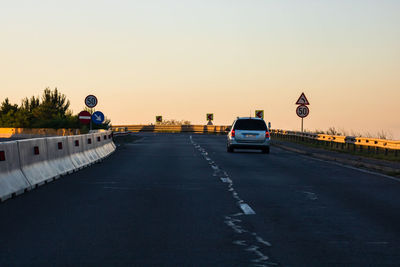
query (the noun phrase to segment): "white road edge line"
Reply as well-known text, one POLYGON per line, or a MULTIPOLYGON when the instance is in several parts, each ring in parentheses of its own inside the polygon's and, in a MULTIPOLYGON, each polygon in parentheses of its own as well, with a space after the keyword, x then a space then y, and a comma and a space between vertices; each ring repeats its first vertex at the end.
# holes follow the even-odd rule
MULTIPOLYGON (((365 173, 374 175, 379 176, 390 179, 395 181, 400 182, 400 179, 398 178, 387 175, 380 173, 364 169, 355 167, 348 165, 336 162, 332 162, 327 160, 320 159, 309 156, 304 155, 300 155, 300 156, 317 161, 328 163, 339 166, 354 170, 359 171, 365 173)), ((296 152, 291 152, 294 153, 296 152)))

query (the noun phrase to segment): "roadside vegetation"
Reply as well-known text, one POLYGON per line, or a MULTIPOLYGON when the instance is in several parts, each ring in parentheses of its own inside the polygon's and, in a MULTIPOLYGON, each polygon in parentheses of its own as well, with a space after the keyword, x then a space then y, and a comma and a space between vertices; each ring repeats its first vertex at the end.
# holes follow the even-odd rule
POLYGON ((306 132, 320 134, 334 135, 343 136, 364 137, 368 138, 372 138, 389 140, 393 139, 393 135, 388 132, 381 130, 375 133, 365 132, 363 133, 355 131, 350 131, 343 129, 338 129, 334 127, 329 127, 326 131, 317 129, 314 131, 310 131, 306 130, 306 132))
MULTIPOLYGON (((57 88, 53 89, 45 88, 41 97, 37 97, 33 96, 29 98, 27 97, 22 100, 20 105, 11 103, 7 97, 0 105, 0 127, 15 128, 49 128, 58 129, 62 128, 81 129, 82 134, 88 131, 88 126, 79 124, 78 115, 74 115, 70 107, 70 102, 65 95, 60 92, 57 88)), ((110 120, 106 120, 102 125, 93 125, 93 129, 105 129, 110 127, 110 120)))

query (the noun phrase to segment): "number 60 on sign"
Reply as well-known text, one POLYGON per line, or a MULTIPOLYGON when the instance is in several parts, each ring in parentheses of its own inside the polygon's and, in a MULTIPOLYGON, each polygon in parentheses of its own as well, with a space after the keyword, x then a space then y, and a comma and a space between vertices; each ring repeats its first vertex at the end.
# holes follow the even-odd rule
POLYGON ((309 113, 309 109, 308 107, 304 105, 299 105, 301 106, 298 106, 296 110, 296 114, 301 118, 303 118, 307 117, 309 113))

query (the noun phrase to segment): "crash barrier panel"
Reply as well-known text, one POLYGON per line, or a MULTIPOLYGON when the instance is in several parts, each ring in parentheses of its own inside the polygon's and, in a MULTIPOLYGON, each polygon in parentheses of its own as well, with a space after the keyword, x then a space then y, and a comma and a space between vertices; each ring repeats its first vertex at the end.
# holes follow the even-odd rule
POLYGON ((60 175, 49 163, 46 138, 38 138, 36 139, 29 139, 17 141, 21 167, 22 172, 32 186, 37 185, 41 185, 48 181, 50 181, 60 175))
POLYGON ((108 155, 109 155, 115 151, 116 147, 112 140, 112 131, 110 131, 106 132, 103 136, 103 140, 105 140, 105 147, 106 147, 108 151, 108 155))
POLYGON ((313 143, 317 143, 337 149, 342 150, 356 151, 366 153, 382 154, 387 155, 392 154, 397 158, 400 154, 400 141, 382 139, 361 137, 348 136, 332 135, 312 133, 308 133, 293 131, 275 129, 271 131, 272 137, 276 137, 289 140, 309 142, 313 143))
POLYGON ((112 131, 105 131, 103 132, 99 132, 94 134, 97 147, 97 151, 102 157, 106 157, 110 155, 111 153, 115 151, 116 147, 112 140, 112 131))
POLYGON ((68 136, 67 139, 68 147, 70 154, 70 158, 76 169, 81 169, 91 164, 92 163, 85 153, 83 148, 84 136, 86 135, 77 135, 73 136, 68 136))
POLYGON ((96 152, 100 155, 101 158, 104 158, 108 156, 108 154, 106 148, 104 147, 104 143, 102 139, 102 133, 95 133, 94 135, 94 139, 96 148, 96 152))
POLYGON ((204 125, 117 125, 112 127, 113 132, 124 132, 128 131, 133 132, 157 132, 161 133, 164 132, 168 133, 169 132, 173 133, 184 132, 196 133, 225 134, 230 128, 230 126, 205 125, 204 125))
POLYGON ((48 162, 50 165, 59 175, 63 175, 71 173, 75 170, 75 165, 74 165, 70 156, 67 137, 50 137, 46 139, 47 144, 48 162))
POLYGON ((0 142, 0 201, 3 201, 9 198, 13 195, 18 195, 22 193, 26 190, 31 189, 31 185, 22 172, 21 169, 18 150, 18 144, 14 141, 9 142, 0 142))
MULTIPOLYGON (((89 144, 85 145, 84 141, 94 138, 94 134, 73 136, 30 139, 16 141, 0 142, 0 201, 6 200, 14 195, 18 195, 26 191, 66 174, 84 167, 95 162, 108 155, 115 150, 111 139, 107 137, 107 141, 101 142, 97 145, 94 143, 92 148, 89 144), (104 156, 100 156, 98 149, 104 150, 104 156)), ((111 135, 111 130, 106 133, 111 135)))
POLYGON ((83 151, 86 156, 89 160, 89 161, 93 163, 97 162, 101 160, 101 155, 98 154, 96 148, 94 140, 94 134, 87 134, 82 137, 82 139, 83 151))

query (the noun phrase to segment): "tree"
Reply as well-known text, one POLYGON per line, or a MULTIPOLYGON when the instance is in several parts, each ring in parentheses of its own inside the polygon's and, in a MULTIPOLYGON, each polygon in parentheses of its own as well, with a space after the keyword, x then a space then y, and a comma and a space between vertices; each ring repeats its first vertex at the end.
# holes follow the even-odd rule
POLYGON ((46 87, 41 98, 33 96, 29 99, 27 97, 23 99, 20 107, 10 104, 8 97, 3 101, 0 107, 0 127, 13 127, 36 128, 79 128, 79 124, 78 117, 73 115, 69 109, 70 105, 70 102, 65 95, 60 93, 56 87, 53 91, 46 87))

